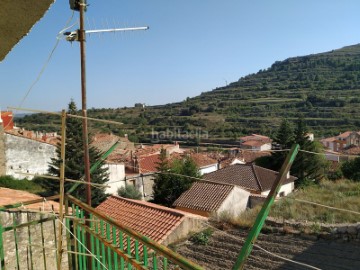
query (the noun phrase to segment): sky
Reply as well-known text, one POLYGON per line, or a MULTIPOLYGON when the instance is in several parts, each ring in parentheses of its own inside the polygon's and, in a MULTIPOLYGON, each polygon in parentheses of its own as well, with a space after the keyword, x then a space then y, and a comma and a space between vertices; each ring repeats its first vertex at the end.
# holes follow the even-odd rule
MULTIPOLYGON (((130 107, 137 103, 156 105, 178 102, 225 85, 251 73, 270 67, 272 63, 292 57, 323 52, 355 44, 360 43, 360 0, 224 0, 180 0, 134 0, 130 1, 116 0, 88 0, 89 7, 86 16, 86 29, 98 29, 120 27, 149 26, 150 30, 133 32, 98 34, 87 36, 86 48, 87 92, 87 108, 107 108, 130 107)), ((49 63, 39 79, 23 101, 26 94, 38 76, 56 43, 58 34, 65 26, 72 14, 67 0, 57 0, 41 20, 34 26, 29 34, 19 42, 0 64, 1 91, 0 108, 4 111, 8 106, 50 111, 58 111, 66 107, 72 98, 81 108, 80 59, 80 51, 78 42, 70 43, 63 39, 58 44, 49 63)), ((71 24, 78 22, 79 13, 75 12, 71 24)), ((76 24, 71 30, 78 29, 76 24)))

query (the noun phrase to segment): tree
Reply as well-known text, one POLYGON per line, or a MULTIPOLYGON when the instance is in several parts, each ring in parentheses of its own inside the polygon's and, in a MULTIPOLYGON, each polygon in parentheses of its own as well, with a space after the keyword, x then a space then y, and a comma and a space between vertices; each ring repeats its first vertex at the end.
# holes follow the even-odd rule
MULTIPOLYGON (((320 143, 308 140, 308 130, 304 120, 301 116, 297 121, 296 129, 294 130, 289 122, 285 118, 282 122, 276 135, 275 140, 280 146, 281 149, 290 149, 293 144, 299 144, 301 150, 309 151, 307 152, 299 152, 296 157, 291 169, 291 174, 298 177, 297 186, 306 184, 309 180, 319 182, 324 176, 325 168, 327 167, 327 163, 324 157, 320 155, 309 153, 308 152, 320 153, 323 148, 320 143)), ((287 151, 280 151, 278 152, 274 152, 270 157, 263 157, 256 160, 256 164, 276 171, 279 171, 285 160, 288 153, 287 151)))
POLYGON ((314 180, 317 182, 321 180, 324 176, 324 172, 327 165, 325 158, 321 155, 311 154, 314 153, 320 153, 323 148, 320 143, 309 140, 308 134, 308 130, 304 120, 301 116, 297 121, 297 125, 295 131, 295 143, 299 144, 301 150, 304 150, 308 152, 300 152, 298 153, 291 170, 293 174, 298 178, 297 184, 300 185, 305 184, 309 180, 314 180))
MULTIPOLYGON (((83 148, 82 127, 81 120, 71 117, 67 117, 66 126, 65 167, 65 178, 76 180, 78 180, 82 178, 84 174, 84 159, 83 148)), ((49 196, 54 195, 59 193, 59 181, 47 179, 43 179, 41 180, 37 180, 46 191, 44 195, 49 196)), ((48 168, 48 173, 55 176, 60 176, 60 162, 61 144, 58 142, 56 151, 57 153, 57 158, 52 158, 48 168)), ((108 171, 100 166, 91 174, 91 183, 103 184, 108 181, 108 171)), ((105 188, 92 186, 91 189, 92 205, 95 206, 102 202, 106 197, 105 188)), ((85 184, 80 184, 72 194, 75 197, 85 202, 86 200, 85 194, 86 186, 85 184)), ((94 164, 101 157, 101 153, 96 148, 89 146, 89 152, 90 164, 94 164)), ((77 114, 77 110, 75 102, 71 101, 68 106, 68 113, 75 115, 77 114)), ((65 181, 65 193, 69 190, 74 183, 65 181)))
POLYGON ((360 181, 360 157, 354 158, 356 159, 346 161, 342 164, 341 169, 342 172, 344 176, 345 177, 354 181, 360 181))
POLYGON ((127 185, 124 187, 122 187, 117 190, 118 195, 125 198, 140 200, 142 198, 142 194, 132 185, 127 185))
POLYGON ((194 178, 199 178, 200 176, 198 169, 194 161, 189 157, 185 157, 184 159, 176 160, 170 164, 166 156, 166 151, 162 148, 157 168, 158 173, 155 175, 153 191, 154 189, 154 202, 167 206, 171 206, 178 197, 184 192, 190 188, 192 184, 195 180, 194 178))

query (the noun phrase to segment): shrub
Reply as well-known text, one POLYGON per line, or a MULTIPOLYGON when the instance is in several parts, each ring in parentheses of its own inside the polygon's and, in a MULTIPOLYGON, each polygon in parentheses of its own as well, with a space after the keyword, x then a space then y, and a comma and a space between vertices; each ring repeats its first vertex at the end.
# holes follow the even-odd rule
POLYGON ((142 198, 142 194, 133 186, 131 185, 127 185, 124 187, 122 187, 117 190, 118 195, 125 198, 140 200, 142 198))
POLYGON ((3 187, 18 190, 22 190, 37 194, 41 193, 43 190, 41 186, 34 182, 30 180, 26 179, 15 179, 14 177, 10 176, 0 176, 0 187, 3 187))
POLYGON ((202 245, 207 245, 208 242, 210 238, 213 233, 213 230, 210 228, 208 228, 204 230, 191 236, 190 241, 191 241, 195 244, 202 245))

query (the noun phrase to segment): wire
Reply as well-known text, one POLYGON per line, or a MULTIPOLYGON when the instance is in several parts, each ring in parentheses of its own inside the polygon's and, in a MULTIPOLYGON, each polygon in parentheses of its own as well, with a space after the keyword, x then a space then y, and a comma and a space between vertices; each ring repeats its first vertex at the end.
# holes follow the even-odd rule
MULTIPOLYGON (((41 69, 37 77, 33 83, 30 86, 25 95, 21 101, 19 105, 19 107, 21 107, 32 90, 36 84, 37 84, 48 65, 60 41, 60 39, 57 39, 57 40, 47 59, 41 69)), ((72 11, 72 13, 70 17, 66 22, 65 24, 65 28, 62 31, 66 30, 74 15, 74 11, 72 11)), ((10 123, 10 122, 3 128, 5 129, 10 123)), ((13 113, 16 114, 16 111, 13 113)))
MULTIPOLYGON (((78 243, 84 247, 89 254, 89 255, 93 257, 107 270, 109 269, 93 254, 80 240, 79 240, 64 223, 60 220, 58 216, 56 216, 58 222, 62 224, 62 225, 69 233, 70 234, 71 234, 78 243)), ((47 200, 46 203, 49 203, 47 200)), ((54 211, 53 213, 55 214, 54 211)), ((62 207, 61 205, 60 207, 62 207)))
POLYGON ((290 197, 286 197, 286 199, 289 199, 313 205, 319 206, 330 209, 346 212, 354 214, 360 215, 360 212, 346 209, 334 207, 333 206, 329 206, 322 204, 309 201, 300 199, 298 199, 290 197))

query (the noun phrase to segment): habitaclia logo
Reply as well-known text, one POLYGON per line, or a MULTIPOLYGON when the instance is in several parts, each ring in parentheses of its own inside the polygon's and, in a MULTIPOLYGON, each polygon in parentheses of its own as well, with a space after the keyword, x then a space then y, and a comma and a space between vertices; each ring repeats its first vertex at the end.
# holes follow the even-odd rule
POLYGON ((205 131, 200 128, 196 128, 198 129, 188 131, 184 131, 180 129, 167 129, 163 131, 156 131, 152 128, 151 137, 153 142, 158 142, 166 140, 185 140, 208 139, 209 135, 208 131, 205 131))

